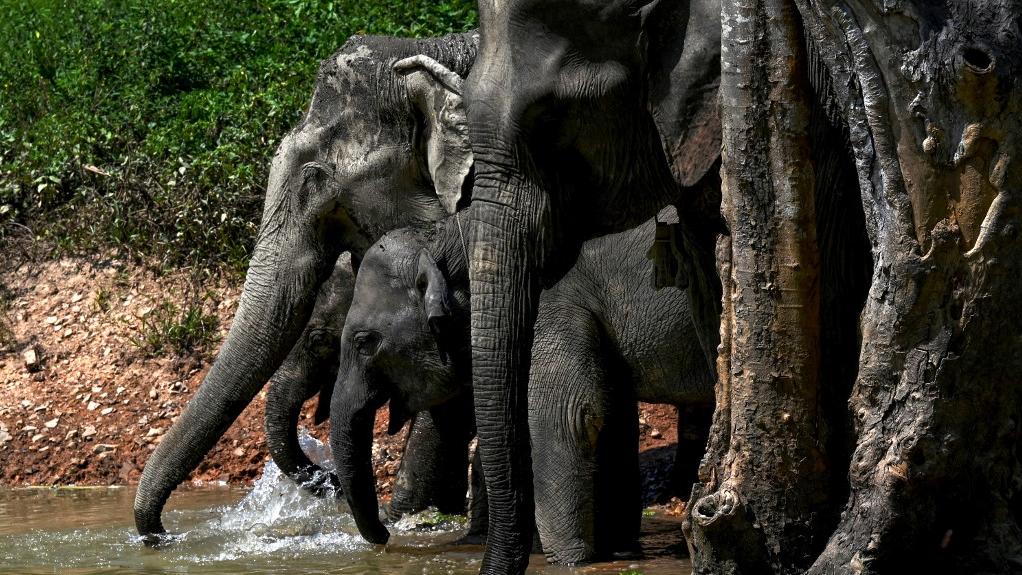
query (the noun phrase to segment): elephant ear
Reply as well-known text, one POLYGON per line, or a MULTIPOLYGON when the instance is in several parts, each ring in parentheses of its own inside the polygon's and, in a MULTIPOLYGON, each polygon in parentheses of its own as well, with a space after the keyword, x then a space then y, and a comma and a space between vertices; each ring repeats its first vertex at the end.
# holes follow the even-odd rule
POLYGON ((453 214, 462 195, 462 189, 473 163, 465 106, 461 96, 462 78, 435 60, 422 54, 399 60, 394 66, 395 72, 404 76, 409 97, 420 112, 425 121, 426 154, 428 169, 441 204, 449 213, 453 214))
POLYGON ((701 2, 662 2, 650 4, 644 17, 649 47, 649 102, 653 118, 661 137, 662 144, 674 176, 681 186, 695 186, 713 167, 720 155, 722 137, 719 101, 721 33, 719 0, 708 0, 701 2))
POLYGON ((416 286, 422 295, 424 312, 427 324, 436 341, 442 362, 446 362, 448 358, 446 338, 451 337, 447 326, 451 318, 448 289, 446 279, 432 256, 426 249, 419 251, 418 266, 416 274, 416 286))

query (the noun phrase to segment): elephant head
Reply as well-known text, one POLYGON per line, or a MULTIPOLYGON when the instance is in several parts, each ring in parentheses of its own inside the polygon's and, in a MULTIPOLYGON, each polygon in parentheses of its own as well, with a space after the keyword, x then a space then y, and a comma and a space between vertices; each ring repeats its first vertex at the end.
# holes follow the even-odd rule
POLYGON ((445 86, 466 75, 475 57, 476 34, 459 34, 424 40, 354 36, 340 51, 322 63, 309 107, 300 125, 284 137, 272 162, 261 224, 236 316, 221 350, 199 390, 145 466, 134 504, 135 525, 147 544, 155 544, 163 530, 160 513, 171 492, 191 472, 287 357, 311 316, 319 287, 330 274, 340 253, 350 250, 354 267, 372 239, 398 226, 437 220, 457 205, 472 163, 461 99, 445 86), (400 73, 393 65, 404 60, 400 73))
MULTIPOLYGON (((338 375, 331 405, 331 443, 340 484, 362 536, 374 543, 384 543, 389 535, 380 521, 370 454, 376 411, 390 401, 390 432, 398 430, 410 414, 449 404, 457 405, 457 399, 469 397, 468 300, 463 252, 460 258, 446 258, 444 249, 428 249, 430 232, 408 228, 388 233, 366 255, 356 281, 353 301, 342 335, 338 375)), ((438 426, 453 418, 472 419, 467 405, 457 414, 432 418, 438 426)), ((451 249, 462 250, 460 244, 451 249)))
MULTIPOLYGON (((318 425, 328 418, 331 397, 338 370, 340 341, 354 286, 354 278, 349 259, 342 255, 338 260, 333 273, 321 286, 310 320, 288 357, 271 379, 266 404, 266 432, 269 451, 278 467, 297 484, 317 496, 336 495, 340 486, 335 475, 322 469, 308 458, 300 447, 297 432, 300 413, 306 401, 319 394, 314 421, 318 425)), ((467 481, 465 470, 467 445, 473 434, 470 405, 465 400, 434 408, 438 413, 422 412, 416 414, 410 427, 388 511, 391 520, 420 511, 434 504, 441 513, 455 514, 464 512, 467 481)))
POLYGON ((686 153, 688 132, 675 126, 711 126, 695 133, 718 132, 715 91, 719 83, 719 2, 592 1, 486 0, 480 2, 480 53, 465 86, 472 143, 476 161, 472 203, 465 213, 468 228, 473 388, 479 444, 489 500, 489 539, 481 573, 521 573, 527 565, 532 525, 531 480, 527 426, 527 377, 539 291, 570 268, 584 239, 635 226, 672 201, 686 208, 685 185, 699 181, 720 151, 703 143, 704 160, 681 166, 666 154, 686 153))
POLYGON ((272 376, 267 396, 265 424, 268 448, 273 459, 282 472, 304 488, 317 495, 323 495, 331 488, 337 488, 336 476, 324 471, 307 457, 299 445, 297 429, 299 416, 306 401, 320 393, 314 420, 316 424, 322 423, 329 415, 330 398, 337 372, 339 342, 345 319, 352 297, 354 278, 349 259, 343 256, 338 259, 332 274, 320 287, 312 314, 301 335, 284 362, 272 376))

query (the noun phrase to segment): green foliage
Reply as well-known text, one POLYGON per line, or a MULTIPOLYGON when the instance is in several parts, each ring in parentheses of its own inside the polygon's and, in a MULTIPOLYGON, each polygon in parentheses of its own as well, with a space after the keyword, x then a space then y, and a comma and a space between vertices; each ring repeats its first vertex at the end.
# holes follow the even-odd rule
POLYGON ((349 36, 358 33, 429 36, 470 29, 475 23, 474 3, 464 0, 425 1, 415 0, 209 0, 82 0, 71 3, 48 0, 10 0, 0 3, 0 119, 0 241, 29 227, 35 237, 60 250, 78 252, 114 246, 140 258, 159 258, 164 265, 244 268, 258 222, 269 161, 280 138, 297 123, 310 96, 319 61, 335 52, 349 36))
POLYGON ((147 356, 156 357, 170 354, 184 356, 195 353, 208 352, 218 340, 218 318, 214 315, 206 313, 202 300, 194 300, 181 308, 167 300, 143 316, 137 335, 132 338, 132 343, 147 356))

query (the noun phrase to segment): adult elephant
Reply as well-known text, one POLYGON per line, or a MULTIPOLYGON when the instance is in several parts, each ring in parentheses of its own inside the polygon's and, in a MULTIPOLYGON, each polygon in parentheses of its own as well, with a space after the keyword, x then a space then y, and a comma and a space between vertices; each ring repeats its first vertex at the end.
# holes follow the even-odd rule
POLYGON ((147 543, 156 543, 164 529, 159 515, 172 490, 186 478, 286 358, 308 322, 319 286, 330 274, 340 253, 350 250, 355 267, 371 240, 394 227, 437 220, 456 206, 472 162, 461 97, 443 86, 466 75, 476 56, 477 34, 468 33, 423 40, 380 37, 352 37, 337 54, 322 62, 310 105, 300 125, 283 139, 272 162, 262 220, 236 316, 218 356, 200 389, 145 466, 134 504, 135 525, 147 543), (416 58, 398 74, 392 65, 411 56, 416 58))
MULTIPOLYGON (((531 443, 538 453, 533 467, 537 492, 537 526, 544 551, 551 562, 574 564, 609 557, 612 553, 634 549, 639 531, 641 504, 636 400, 673 404, 705 417, 679 420, 679 428, 697 429, 693 442, 679 441, 675 467, 691 482, 704 446, 713 399, 713 378, 692 324, 688 299, 682 290, 653 288, 653 267, 646 256, 658 223, 650 220, 637 228, 586 242, 575 266, 557 284, 543 292, 539 308, 529 390, 531 443)), ((405 228, 388 233, 366 254, 343 335, 334 401, 331 406, 331 443, 340 482, 362 535, 373 543, 385 542, 388 534, 379 520, 371 461, 372 429, 377 410, 388 400, 392 414, 428 409, 471 394, 467 263, 457 219, 451 218, 436 230, 405 228)), ((472 420, 468 405, 459 417, 472 420)))
MULTIPOLYGON (((701 221, 692 209, 698 194, 682 192, 702 179, 719 154, 719 120, 717 109, 720 51, 720 4, 713 0, 696 2, 485 0, 480 2, 480 53, 466 83, 471 138, 476 161, 472 203, 465 213, 471 299, 472 376, 477 428, 489 502, 489 538, 481 573, 521 573, 526 569, 533 517, 527 411, 528 370, 540 288, 558 279, 574 262, 584 239, 636 226, 670 202, 678 202, 682 222, 701 221)), ((717 295, 713 289, 712 250, 704 249, 696 264, 694 287, 708 286, 709 292, 693 294, 694 314, 706 351, 715 349, 717 295)), ((706 217, 711 237, 719 217, 706 217)), ((697 243, 710 244, 713 239, 697 238, 697 243)))

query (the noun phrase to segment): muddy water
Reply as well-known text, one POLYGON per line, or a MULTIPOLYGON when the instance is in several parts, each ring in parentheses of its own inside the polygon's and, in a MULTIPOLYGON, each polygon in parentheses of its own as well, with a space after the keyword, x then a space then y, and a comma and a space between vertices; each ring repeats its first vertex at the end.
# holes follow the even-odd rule
MULTIPOLYGON (((257 485, 250 489, 210 486, 179 489, 172 497, 163 515, 166 528, 177 535, 175 543, 161 550, 146 549, 137 539, 132 522, 133 488, 0 489, 0 573, 120 574, 125 573, 162 574, 292 573, 470 575, 478 571, 482 548, 451 545, 460 536, 462 526, 456 522, 439 522, 428 513, 390 527, 392 537, 387 546, 373 546, 360 539, 346 507, 336 501, 315 499, 299 491, 270 463, 257 485)), ((689 563, 674 558, 682 546, 677 522, 654 519, 645 519, 643 545, 646 552, 642 559, 599 564, 576 568, 548 566, 541 556, 533 556, 529 572, 557 575, 640 571, 645 575, 689 573, 689 563)))

